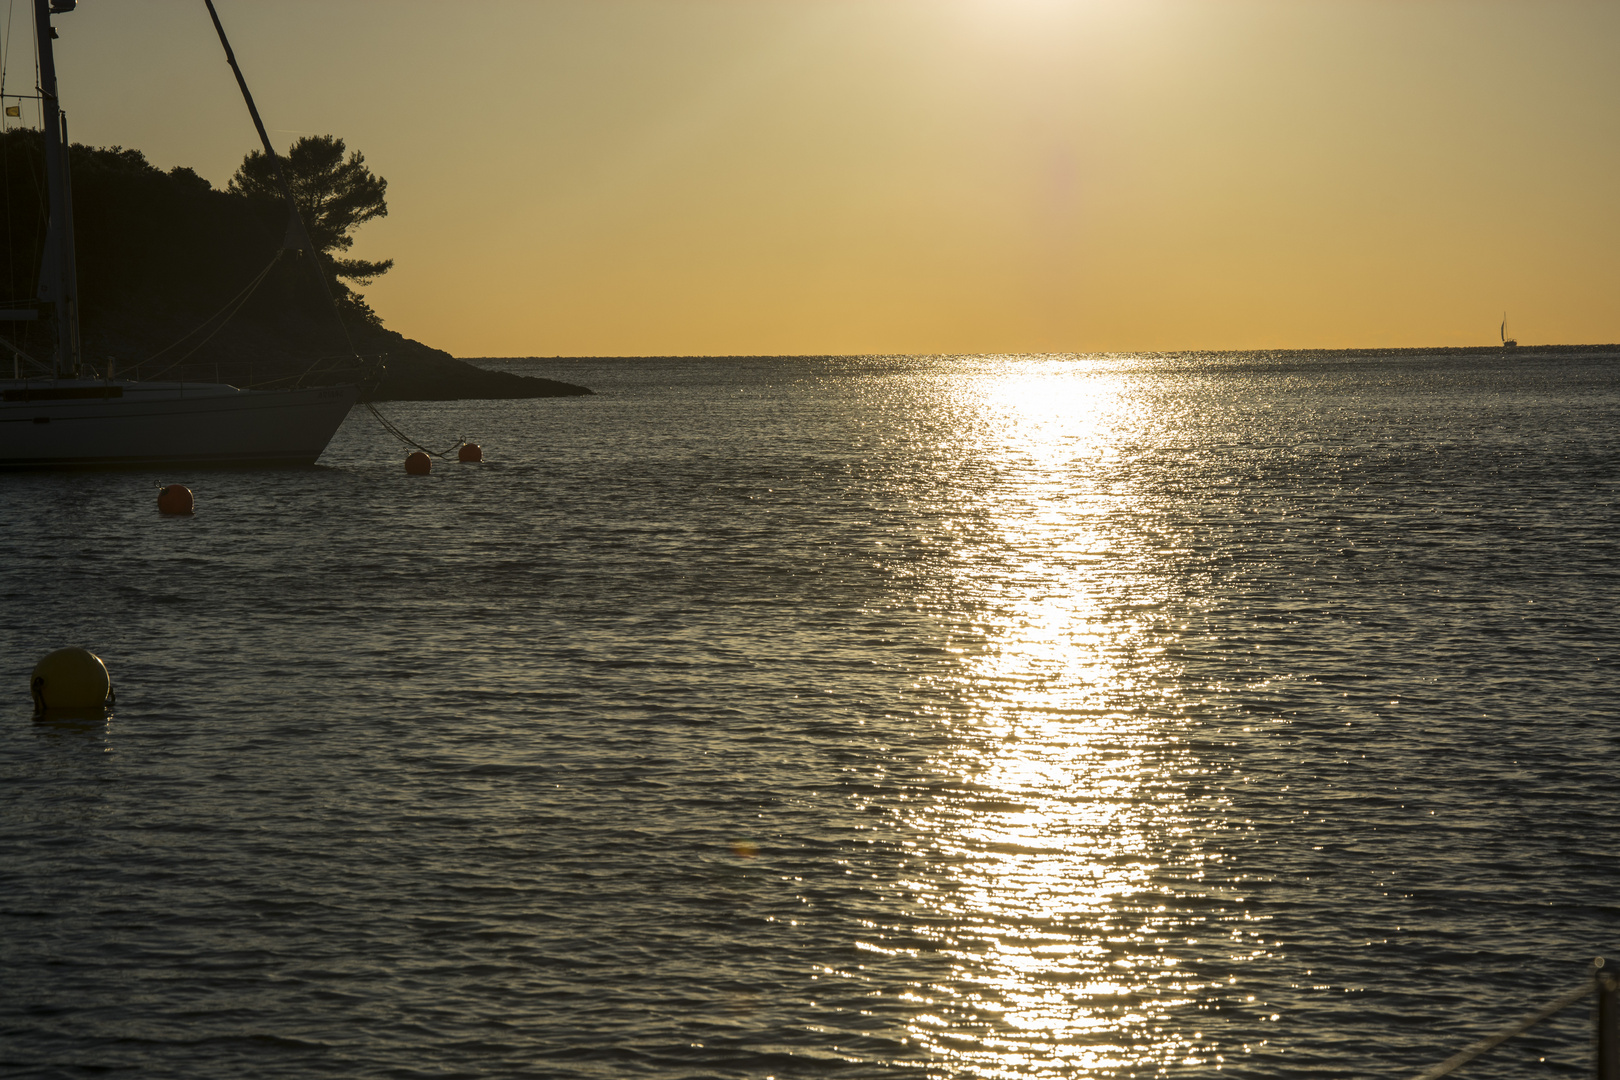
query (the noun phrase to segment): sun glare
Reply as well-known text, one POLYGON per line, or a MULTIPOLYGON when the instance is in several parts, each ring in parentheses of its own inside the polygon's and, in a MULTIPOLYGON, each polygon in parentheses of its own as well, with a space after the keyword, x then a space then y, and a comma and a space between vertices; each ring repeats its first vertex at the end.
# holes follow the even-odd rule
POLYGON ((1098 7, 1104 0, 957 0, 958 17, 968 29, 982 40, 1031 43, 1040 41, 1073 25, 1079 17, 1098 7))
POLYGON ((1118 492, 1118 444, 1148 420, 1122 376, 1065 358, 976 384, 975 452, 997 475, 979 492, 978 535, 961 547, 951 587, 959 617, 960 662, 939 698, 955 703, 946 721, 957 733, 958 748, 941 766, 959 778, 967 798, 940 803, 912 821, 952 869, 952 881, 932 893, 937 915, 953 930, 940 947, 953 961, 955 994, 938 993, 907 1034, 973 1077, 1070 1076, 1082 1071, 1185 1059, 1196 1048, 1156 1029, 1168 1011, 1192 1001, 1184 974, 1142 938, 1157 906, 1154 877, 1165 751, 1153 715, 1172 681, 1157 660, 1152 628, 1137 614, 1153 585, 1127 535, 1135 506, 1118 492))

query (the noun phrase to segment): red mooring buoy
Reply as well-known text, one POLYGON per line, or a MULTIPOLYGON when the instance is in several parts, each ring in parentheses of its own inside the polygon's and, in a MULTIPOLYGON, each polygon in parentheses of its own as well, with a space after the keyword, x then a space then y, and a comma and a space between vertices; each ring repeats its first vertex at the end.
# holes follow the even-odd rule
POLYGON ((157 504, 161 513, 171 515, 190 515, 194 513, 194 494, 186 487, 176 484, 171 484, 162 489, 158 495, 157 504))
POLYGON ((477 444, 466 443, 459 448, 458 460, 463 463, 474 462, 481 462, 483 458, 481 447, 477 444))
POLYGON ((428 475, 431 470, 431 457, 426 453, 419 450, 410 454, 405 461, 405 469, 409 475, 428 475))

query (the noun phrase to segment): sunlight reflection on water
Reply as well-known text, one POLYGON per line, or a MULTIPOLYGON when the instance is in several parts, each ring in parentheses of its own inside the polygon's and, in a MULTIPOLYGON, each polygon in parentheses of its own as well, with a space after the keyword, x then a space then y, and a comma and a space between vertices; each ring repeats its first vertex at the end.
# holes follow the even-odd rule
POLYGON ((961 622, 954 627, 960 663, 938 692, 963 737, 957 752, 938 766, 961 777, 974 797, 932 807, 909 822, 938 860, 955 871, 931 890, 934 910, 952 928, 938 945, 954 962, 951 981, 922 993, 908 1036, 968 1075, 1029 1077, 1186 1059, 1197 1043, 1158 1028, 1169 1010, 1192 1003, 1175 964, 1152 934, 1154 918, 1140 911, 1176 820, 1175 809, 1154 805, 1167 781, 1163 717, 1176 672, 1160 659, 1162 633, 1138 614, 1163 587, 1122 524, 1147 510, 1116 486, 1120 442, 1140 440, 1156 418, 1119 375, 1078 372, 1071 363, 969 387, 956 409, 974 408, 972 453, 995 469, 998 480, 972 493, 976 534, 957 551, 947 587, 961 622))
MULTIPOLYGON (((357 414, 317 470, 8 477, 18 529, 0 532, 1 635, 14 688, 45 649, 76 642, 103 652, 119 686, 118 719, 83 729, 31 723, 25 693, 0 727, 0 933, 7 945, 0 1058, 39 1074, 118 1069, 181 1077, 461 1074, 551 1077, 1034 1077, 1392 1075, 1435 1060, 1556 993, 1613 943, 1615 804, 1599 799, 1616 731, 1614 462, 1620 459, 1620 369, 1613 358, 1283 357, 952 357, 605 361, 590 369, 525 368, 602 390, 586 400, 390 404, 390 416, 427 438, 477 432, 487 462, 408 478, 387 433, 357 414), (154 517, 155 481, 192 484, 204 509, 182 523, 154 517)), ((1586 1069, 1588 1022, 1574 1011, 1476 1065, 1482 1080, 1586 1069)))

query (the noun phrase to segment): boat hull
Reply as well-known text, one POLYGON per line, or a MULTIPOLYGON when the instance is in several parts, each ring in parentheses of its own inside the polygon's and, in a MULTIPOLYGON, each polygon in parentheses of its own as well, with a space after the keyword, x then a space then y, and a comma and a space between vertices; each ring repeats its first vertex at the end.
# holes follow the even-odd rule
POLYGON ((0 469, 143 467, 179 465, 230 467, 257 466, 308 466, 320 456, 357 399, 357 387, 347 386, 280 391, 244 391, 229 386, 55 381, 6 381, 0 405, 0 469))

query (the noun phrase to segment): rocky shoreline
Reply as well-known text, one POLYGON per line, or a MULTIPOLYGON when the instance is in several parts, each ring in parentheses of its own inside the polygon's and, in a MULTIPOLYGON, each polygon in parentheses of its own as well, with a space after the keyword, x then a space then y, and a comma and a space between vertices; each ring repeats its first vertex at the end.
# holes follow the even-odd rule
POLYGON ((414 400, 518 399, 593 395, 593 391, 586 387, 556 380, 492 370, 456 358, 447 353, 388 331, 375 332, 394 341, 381 341, 385 373, 370 396, 371 401, 414 400))

